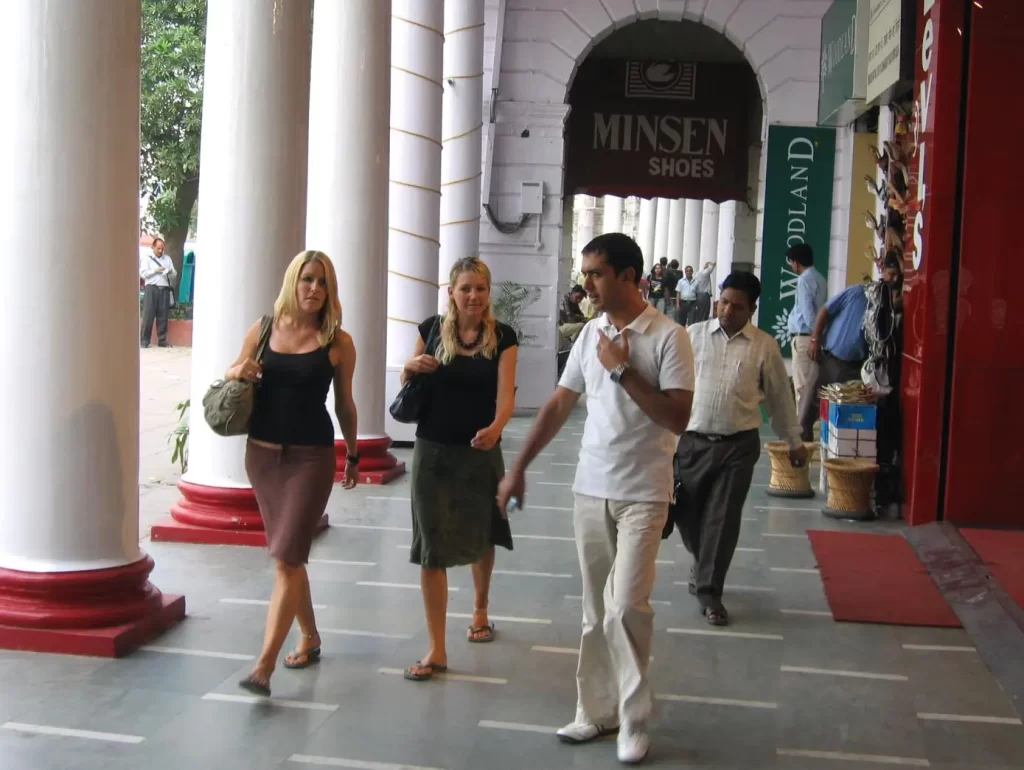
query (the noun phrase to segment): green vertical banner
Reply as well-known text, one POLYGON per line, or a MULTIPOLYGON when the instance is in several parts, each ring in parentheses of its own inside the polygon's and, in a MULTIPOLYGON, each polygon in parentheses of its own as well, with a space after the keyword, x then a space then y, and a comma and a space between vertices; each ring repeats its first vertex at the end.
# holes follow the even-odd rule
POLYGON ((798 243, 808 243, 813 249, 816 269, 827 278, 831 231, 836 135, 834 129, 772 125, 768 132, 765 198, 762 237, 761 275, 762 291, 758 313, 758 326, 777 338, 785 357, 790 356, 790 335, 787 328, 788 316, 795 302, 797 275, 790 270, 785 257, 788 248, 798 243))

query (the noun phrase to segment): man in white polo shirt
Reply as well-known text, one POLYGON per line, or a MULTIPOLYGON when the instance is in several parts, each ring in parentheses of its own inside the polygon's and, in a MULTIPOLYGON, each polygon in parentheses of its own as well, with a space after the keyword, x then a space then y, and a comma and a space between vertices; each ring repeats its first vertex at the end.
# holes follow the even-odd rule
POLYGON ((587 416, 574 486, 574 528, 583 581, 583 629, 577 675, 578 703, 575 721, 557 732, 564 743, 582 743, 618 731, 619 761, 634 763, 646 758, 650 743, 646 725, 653 705, 647 677, 654 617, 648 600, 655 581, 655 563, 673 489, 672 459, 677 435, 686 430, 693 396, 694 374, 690 341, 685 329, 646 303, 637 288, 643 271, 643 257, 635 241, 619 232, 598 236, 583 249, 584 289, 601 315, 585 326, 573 347, 556 392, 540 412, 520 454, 499 487, 498 501, 503 511, 512 497, 523 503, 526 468, 559 431, 583 392, 587 393, 587 416))

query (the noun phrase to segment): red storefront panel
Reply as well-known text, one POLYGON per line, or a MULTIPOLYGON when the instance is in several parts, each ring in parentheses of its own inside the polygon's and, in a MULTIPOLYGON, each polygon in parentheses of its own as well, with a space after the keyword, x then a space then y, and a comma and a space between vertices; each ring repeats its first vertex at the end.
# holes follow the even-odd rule
POLYGON ((1011 83, 1024 68, 1024 3, 1019 0, 985 0, 971 9, 966 131, 964 143, 963 209, 960 249, 957 325, 954 345, 945 508, 946 520, 960 524, 1024 525, 1024 508, 1019 495, 1020 476, 1024 468, 1024 306, 1019 294, 1024 282, 1024 217, 1024 161, 1017 146, 1020 127, 1024 125, 1024 106, 1011 83))
POLYGON ((962 30, 966 0, 918 0, 915 107, 916 117, 916 150, 910 167, 910 237, 908 241, 904 320, 905 334, 901 391, 904 419, 904 442, 905 520, 914 525, 936 520, 940 497, 941 452, 947 369, 949 365, 949 291, 954 241, 954 219, 958 191, 956 187, 963 49, 962 30))

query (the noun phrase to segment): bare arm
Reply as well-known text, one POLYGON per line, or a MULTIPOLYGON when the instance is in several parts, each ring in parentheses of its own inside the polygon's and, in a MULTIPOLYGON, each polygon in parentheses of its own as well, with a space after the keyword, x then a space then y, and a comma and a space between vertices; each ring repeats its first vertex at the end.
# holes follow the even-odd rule
POLYGON ((495 419, 489 427, 499 434, 503 430, 512 416, 515 409, 515 382, 518 350, 518 346, 512 346, 503 351, 500 357, 498 368, 498 385, 496 411, 495 419))
POLYGON ((236 359, 229 367, 224 376, 224 380, 243 379, 243 370, 249 368, 244 366, 247 362, 254 362, 258 346, 262 323, 261 321, 257 321, 247 330, 240 353, 236 359))
POLYGON ((623 373, 620 383, 632 399, 649 418, 658 425, 669 430, 678 435, 684 433, 688 424, 693 396, 693 391, 675 389, 662 391, 650 383, 634 369, 629 368, 623 373))
POLYGON ((404 365, 400 377, 400 381, 403 385, 411 379, 416 374, 409 369, 414 360, 419 358, 423 353, 425 349, 425 343, 421 336, 417 336, 417 338, 412 357, 404 365))
POLYGON ((354 455, 358 437, 357 410, 352 394, 352 384, 356 362, 356 351, 351 337, 343 331, 339 331, 333 345, 338 361, 334 369, 334 379, 335 411, 348 452, 354 455))

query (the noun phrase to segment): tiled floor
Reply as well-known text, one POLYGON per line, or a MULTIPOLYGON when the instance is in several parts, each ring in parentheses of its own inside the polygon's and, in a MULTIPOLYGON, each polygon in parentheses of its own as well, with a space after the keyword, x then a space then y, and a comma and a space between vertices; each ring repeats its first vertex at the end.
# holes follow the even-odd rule
MULTIPOLYGON (((407 478, 390 486, 335 492, 330 508, 333 527, 315 543, 310 572, 326 654, 321 665, 303 672, 277 670, 272 703, 250 703, 235 685, 259 647, 271 574, 266 554, 257 549, 145 544, 158 563, 153 579, 164 591, 186 594, 190 617, 149 649, 115 661, 0 652, 0 766, 3 770, 170 769, 262 770, 268 768, 338 767, 370 770, 495 768, 499 770, 617 767, 613 740, 574 749, 560 745, 551 733, 573 716, 575 651, 579 641, 579 574, 572 538, 570 486, 584 414, 579 412, 532 469, 527 509, 514 515, 515 552, 499 552, 491 602, 499 636, 492 645, 470 645, 463 640, 473 597, 468 569, 451 572, 450 679, 420 684, 406 682, 399 672, 427 649, 417 570, 408 563, 409 513, 407 478)), ((652 674, 659 700, 650 765, 670 768, 825 770, 836 768, 934 767, 949 770, 1001 770, 1024 767, 1024 728, 963 631, 843 624, 830 620, 817 573, 777 570, 814 568, 806 528, 886 529, 886 525, 847 525, 821 517, 816 501, 776 501, 766 496, 767 458, 756 473, 726 598, 734 623, 720 635, 704 624, 685 590, 688 558, 676 537, 663 544, 655 593, 656 633, 652 674)), ((528 421, 515 420, 504 443, 510 455, 520 446, 528 421)))

